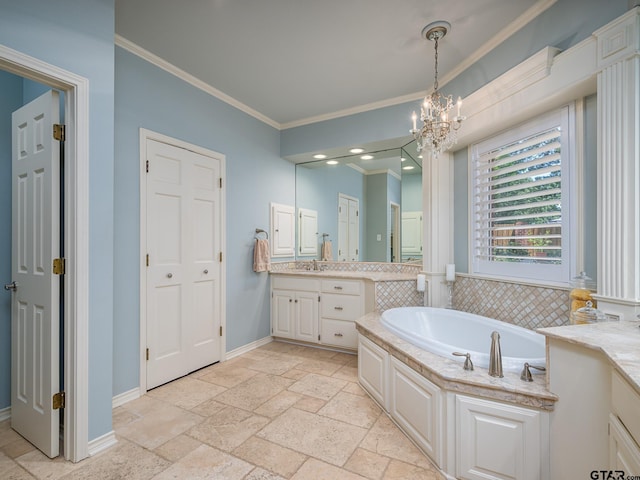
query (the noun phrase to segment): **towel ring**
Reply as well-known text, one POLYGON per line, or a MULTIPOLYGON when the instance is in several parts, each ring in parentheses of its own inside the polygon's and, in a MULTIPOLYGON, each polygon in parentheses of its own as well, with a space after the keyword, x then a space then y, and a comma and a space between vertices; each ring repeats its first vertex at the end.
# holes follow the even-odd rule
POLYGON ((255 238, 257 239, 259 238, 259 234, 264 233, 266 237, 267 240, 269 238, 268 235, 268 234, 265 230, 257 228, 256 227, 255 232, 256 233, 255 238))

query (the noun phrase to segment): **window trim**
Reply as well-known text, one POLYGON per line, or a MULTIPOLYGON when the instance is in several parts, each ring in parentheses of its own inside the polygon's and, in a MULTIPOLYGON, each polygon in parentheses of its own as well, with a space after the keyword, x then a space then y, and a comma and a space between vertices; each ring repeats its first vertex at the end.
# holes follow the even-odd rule
POLYGON ((584 222, 577 217, 578 205, 581 200, 576 194, 578 187, 577 173, 582 171, 575 153, 579 151, 577 139, 582 140, 582 133, 576 130, 576 106, 572 103, 539 116, 507 130, 481 140, 470 145, 468 151, 468 187, 469 191, 468 208, 469 236, 468 240, 469 256, 469 271, 471 275, 492 279, 499 279, 564 287, 568 286, 571 276, 571 272, 575 272, 579 254, 577 250, 576 233, 582 231, 578 227, 584 222), (561 265, 528 264, 516 262, 493 262, 476 258, 476 237, 475 186, 476 178, 475 161, 479 154, 508 144, 531 135, 536 132, 555 125, 561 126, 562 176, 561 194, 562 198, 562 261, 561 265))

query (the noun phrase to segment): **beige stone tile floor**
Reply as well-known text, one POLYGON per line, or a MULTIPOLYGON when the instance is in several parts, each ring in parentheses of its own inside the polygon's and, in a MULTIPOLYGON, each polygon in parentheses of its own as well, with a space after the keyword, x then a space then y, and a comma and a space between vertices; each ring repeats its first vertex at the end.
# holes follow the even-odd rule
POLYGON ((124 479, 309 480, 440 480, 444 479, 427 459, 365 393, 357 383, 357 356, 280 342, 272 342, 236 358, 210 366, 150 391, 142 397, 113 410, 113 426, 119 443, 105 451, 76 464, 60 459, 49 460, 11 429, 8 421, 0 423, 0 478, 4 480, 42 479, 52 480, 91 479, 124 479))

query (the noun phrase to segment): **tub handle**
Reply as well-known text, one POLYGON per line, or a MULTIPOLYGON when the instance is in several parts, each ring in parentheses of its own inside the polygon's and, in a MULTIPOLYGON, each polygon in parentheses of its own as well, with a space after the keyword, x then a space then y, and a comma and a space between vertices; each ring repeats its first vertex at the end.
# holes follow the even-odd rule
POLYGON ((532 375, 530 371, 530 368, 534 368, 534 369, 542 371, 546 371, 546 367, 540 367, 532 365, 528 364, 530 363, 525 362, 524 365, 520 378, 524 381, 531 382, 533 381, 532 375))
POLYGON ((465 370, 471 371, 474 370, 473 364, 471 360, 471 356, 470 353, 454 352, 452 352, 452 355, 457 356, 462 356, 466 357, 463 368, 465 370))

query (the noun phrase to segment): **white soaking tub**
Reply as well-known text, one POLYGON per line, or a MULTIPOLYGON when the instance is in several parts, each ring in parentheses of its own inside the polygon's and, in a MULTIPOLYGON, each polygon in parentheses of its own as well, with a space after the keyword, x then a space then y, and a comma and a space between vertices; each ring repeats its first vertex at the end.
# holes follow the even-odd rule
MULTIPOLYGON (((491 343, 491 332, 499 331, 503 370, 513 372, 521 372, 525 362, 535 366, 546 366, 545 338, 536 332, 514 325, 486 317, 459 311, 440 308, 424 307, 402 307, 387 310, 382 313, 381 322, 385 328, 406 341, 429 352, 461 362, 465 361, 465 357, 453 356, 452 352, 470 353, 473 364, 477 367, 488 368, 491 343)), ((541 373, 537 370, 532 369, 532 373, 541 373)))

